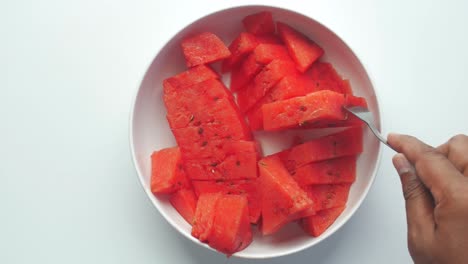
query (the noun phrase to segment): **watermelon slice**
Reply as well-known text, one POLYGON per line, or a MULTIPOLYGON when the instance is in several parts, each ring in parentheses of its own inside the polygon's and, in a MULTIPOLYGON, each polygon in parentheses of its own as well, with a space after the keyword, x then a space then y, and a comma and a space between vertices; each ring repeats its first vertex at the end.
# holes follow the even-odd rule
POLYGON ((184 39, 182 42, 182 47, 183 53, 185 57, 187 66, 190 67, 213 62, 224 59, 230 56, 232 54, 219 37, 212 33, 208 32, 205 32, 198 35, 188 38, 184 39))
POLYGON ((240 67, 234 68, 231 73, 230 89, 232 92, 236 92, 242 89, 260 72, 264 65, 256 61, 255 55, 251 54, 240 63, 240 67))
MULTIPOLYGON (((355 96, 350 95, 346 95, 327 90, 323 90, 298 97, 266 104, 262 106, 263 121, 264 129, 267 130, 277 130, 283 128, 293 127, 297 126, 302 127, 306 126, 309 128, 314 127, 315 123, 319 124, 321 122, 326 124, 331 123, 331 124, 346 120, 348 117, 347 113, 343 110, 343 106, 354 106, 353 102, 358 99, 347 99, 355 96)), ((365 99, 359 99, 361 101, 365 99)))
POLYGON ((229 45, 229 49, 231 53, 231 56, 224 60, 222 66, 222 72, 226 72, 230 71, 234 67, 236 67, 241 60, 246 55, 255 49, 259 43, 257 39, 252 33, 243 32, 229 45))
POLYGON ((354 183, 356 176, 356 162, 357 156, 349 156, 345 157, 333 159, 310 163, 296 169, 292 175, 294 179, 301 186, 316 184, 327 184, 350 183, 354 183))
POLYGON ((249 218, 251 223, 257 223, 258 219, 259 219, 261 210, 260 205, 260 196, 257 187, 257 179, 249 179, 245 180, 225 181, 192 181, 192 184, 197 195, 200 195, 204 193, 213 193, 220 192, 224 194, 233 194, 246 195, 248 201, 249 213, 249 218))
POLYGON ((192 224, 196 209, 197 199, 193 190, 191 189, 180 189, 171 196, 170 201, 172 205, 186 221, 190 224, 192 224))
POLYGON ((339 93, 350 94, 352 95, 352 90, 348 80, 343 80, 341 76, 336 71, 332 64, 325 62, 316 62, 311 66, 310 70, 306 74, 310 76, 313 80, 315 85, 315 91, 325 90, 329 90, 334 91, 339 93))
POLYGON ((274 156, 270 156, 259 161, 259 169, 260 173, 259 180, 259 187, 261 195, 262 222, 261 227, 262 235, 267 235, 272 234, 278 230, 288 222, 294 220, 306 211, 313 207, 313 202, 308 197, 306 192, 300 188, 298 184, 293 179, 284 166, 279 158, 274 156))
POLYGON ((213 222, 215 217, 216 205, 223 195, 220 193, 207 193, 199 196, 196 207, 195 213, 192 224, 192 230, 191 234, 198 239, 203 242, 207 241, 211 234, 213 229, 213 222))
POLYGON ((248 84, 264 67, 266 65, 270 63, 275 59, 282 60, 291 60, 285 47, 281 45, 275 44, 259 44, 247 58, 241 62, 239 67, 233 69, 231 75, 231 81, 230 85, 231 91, 236 92, 245 88, 248 84))
POLYGON ((299 32, 287 25, 281 22, 277 22, 278 31, 283 41, 286 45, 291 56, 296 63, 297 69, 301 72, 305 72, 316 60, 322 56, 324 52, 323 49, 314 42, 299 32))
POLYGON ((362 129, 360 126, 355 128, 350 128, 340 132, 330 135, 315 139, 278 153, 274 155, 281 159, 289 171, 294 173, 298 167, 300 167, 312 162, 316 162, 340 157, 354 155, 361 153, 363 149, 362 140, 362 129))
POLYGON ((186 88, 201 82, 211 79, 215 79, 219 78, 219 75, 209 67, 204 65, 199 65, 165 80, 163 86, 172 86, 166 89, 179 89, 186 88))
POLYGON ((264 11, 247 16, 242 20, 244 26, 247 31, 254 34, 263 34, 274 33, 275 31, 275 26, 271 12, 264 11))
POLYGON ((190 186, 185 174, 184 168, 181 159, 181 155, 180 151, 178 147, 172 147, 153 152, 151 156, 151 164, 152 168, 151 181, 151 189, 154 194, 163 193, 171 193, 185 187, 190 186))
POLYGON ((315 185, 303 186, 303 188, 307 193, 308 197, 313 201, 314 205, 314 211, 320 211, 326 209, 337 207, 345 206, 347 201, 349 192, 351 184, 335 184, 315 185))
POLYGON ((217 202, 213 224, 212 232, 208 238, 209 244, 211 247, 230 256, 230 255, 247 247, 252 241, 252 233, 249 220, 247 197, 241 195, 223 195, 217 202))
POLYGON ((269 93, 265 96, 250 110, 246 114, 248 118, 250 126, 252 130, 259 130, 263 129, 263 121, 262 106, 265 104, 277 101, 305 95, 306 93, 306 89, 302 80, 302 77, 296 74, 286 76, 279 81, 274 87, 270 89, 269 93))
POLYGON ((346 207, 342 206, 340 207, 332 208, 320 211, 315 215, 304 218, 301 221, 301 225, 304 230, 310 235, 315 237, 319 236, 327 229, 331 226, 343 211, 346 207))
POLYGON ((287 60, 274 60, 263 68, 254 79, 253 84, 246 89, 239 91, 237 99, 238 105, 242 112, 247 112, 250 108, 254 106, 256 102, 266 95, 271 88, 285 76, 292 74, 296 72, 292 62, 287 60))
POLYGON ((279 38, 276 34, 270 33, 268 34, 264 34, 256 35, 257 40, 259 43, 270 44, 283 44, 283 43, 280 37, 279 38))
POLYGON ((193 136, 193 132, 203 131, 191 143, 205 139, 204 132, 208 135, 213 135, 218 134, 220 138, 243 139, 250 139, 251 135, 250 130, 241 115, 235 104, 232 96, 224 85, 218 79, 210 79, 185 89, 176 89, 170 85, 164 87, 164 100, 167 110, 167 116, 171 129, 175 130, 177 129, 191 127, 191 129, 179 131, 180 136, 175 135, 179 145, 183 145, 186 140, 192 139, 183 137, 193 136), (222 131, 231 131, 227 134, 222 131))

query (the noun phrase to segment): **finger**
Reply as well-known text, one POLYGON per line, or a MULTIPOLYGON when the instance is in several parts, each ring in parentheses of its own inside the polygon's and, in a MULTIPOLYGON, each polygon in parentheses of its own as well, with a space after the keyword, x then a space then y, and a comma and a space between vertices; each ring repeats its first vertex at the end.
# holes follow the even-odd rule
POLYGON ((447 158, 437 150, 413 137, 405 135, 391 134, 388 137, 388 142, 396 151, 405 155, 409 162, 413 164, 420 179, 430 191, 437 203, 444 197, 446 193, 450 193, 454 191, 455 187, 462 178, 461 174, 447 158))
POLYGON ((468 136, 464 135, 458 135, 453 137, 447 142, 436 148, 439 151, 445 155, 463 175, 468 177, 468 136))
POLYGON ((414 168, 409 162, 403 154, 396 154, 393 158, 393 163, 400 177, 405 201, 407 218, 408 228, 409 232, 424 233, 429 232, 434 229, 435 224, 433 215, 434 207, 433 199, 428 190, 418 177, 414 168))

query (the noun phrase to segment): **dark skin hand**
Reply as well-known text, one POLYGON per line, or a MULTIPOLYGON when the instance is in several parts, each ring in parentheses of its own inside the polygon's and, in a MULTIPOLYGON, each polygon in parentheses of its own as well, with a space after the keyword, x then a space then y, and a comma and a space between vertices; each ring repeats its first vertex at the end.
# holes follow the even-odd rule
POLYGON ((468 263, 468 137, 464 135, 459 135, 452 138, 446 143, 436 148, 430 146, 413 137, 404 135, 390 134, 387 141, 399 154, 394 156, 393 163, 400 177, 406 204, 408 231, 408 248, 414 263, 468 263))

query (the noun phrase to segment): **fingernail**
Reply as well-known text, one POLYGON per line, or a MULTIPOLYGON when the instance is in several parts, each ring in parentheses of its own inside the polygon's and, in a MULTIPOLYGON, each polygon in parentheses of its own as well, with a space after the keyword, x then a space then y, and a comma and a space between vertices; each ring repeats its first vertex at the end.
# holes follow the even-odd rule
POLYGON ((413 169, 413 167, 403 154, 396 154, 393 159, 393 163, 399 175, 402 175, 411 172, 413 169))

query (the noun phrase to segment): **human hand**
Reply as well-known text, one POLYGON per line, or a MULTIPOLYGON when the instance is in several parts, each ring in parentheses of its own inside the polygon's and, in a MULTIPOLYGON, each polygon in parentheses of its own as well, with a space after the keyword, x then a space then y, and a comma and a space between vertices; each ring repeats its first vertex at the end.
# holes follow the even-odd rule
POLYGON ((410 254, 415 263, 468 263, 468 137, 464 135, 459 135, 452 138, 446 143, 436 148, 430 146, 411 136, 391 134, 388 137, 388 142, 399 154, 394 156, 393 163, 400 176, 406 203, 406 209, 408 229, 408 246, 410 254))

